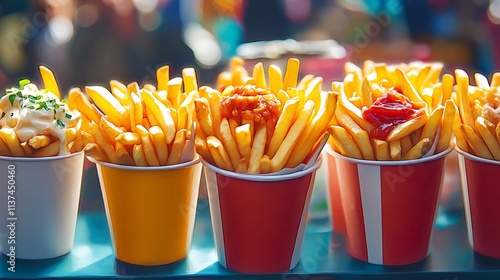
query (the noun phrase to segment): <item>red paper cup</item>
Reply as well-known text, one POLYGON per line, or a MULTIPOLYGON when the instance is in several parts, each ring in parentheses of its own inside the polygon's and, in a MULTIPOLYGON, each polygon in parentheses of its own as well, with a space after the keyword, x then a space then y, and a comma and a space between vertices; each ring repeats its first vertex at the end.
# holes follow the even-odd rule
POLYGON ((387 265, 404 265, 414 263, 424 259, 429 253, 429 248, 443 174, 445 156, 453 150, 451 148, 441 153, 421 159, 404 161, 374 161, 349 158, 333 152, 339 177, 340 189, 345 217, 348 253, 354 258, 374 264, 387 265))
POLYGON ((498 207, 500 196, 500 191, 498 179, 500 172, 500 161, 489 160, 472 155, 465 152, 457 147, 458 156, 464 204, 469 241, 474 251, 478 253, 489 257, 500 258, 500 222, 498 218, 500 215, 500 207, 498 207))
POLYGON ((300 258, 302 245, 315 174, 321 163, 321 157, 313 166, 302 171, 284 175, 255 175, 235 173, 220 169, 202 160, 205 170, 214 235, 220 265, 230 270, 243 273, 272 273, 288 271, 296 266, 300 258))
POLYGON ((326 160, 328 176, 328 182, 326 190, 327 190, 327 198, 332 228, 334 231, 344 233, 346 232, 346 227, 343 206, 340 194, 340 188, 338 175, 335 161, 335 157, 333 155, 333 150, 327 145, 325 146, 326 156, 326 160))

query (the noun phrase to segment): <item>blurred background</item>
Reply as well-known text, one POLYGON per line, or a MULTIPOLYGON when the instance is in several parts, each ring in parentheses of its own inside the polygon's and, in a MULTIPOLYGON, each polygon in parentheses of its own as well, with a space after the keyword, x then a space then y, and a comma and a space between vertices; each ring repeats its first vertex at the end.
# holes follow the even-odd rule
POLYGON ((249 60, 278 61, 290 56, 301 57, 302 71, 325 75, 325 80, 342 78, 344 61, 349 60, 359 64, 366 59, 389 63, 416 60, 444 62, 447 69, 461 67, 470 72, 479 71, 489 76, 500 64, 500 54, 495 46, 500 42, 500 0, 276 0, 39 0, 35 1, 0 1, 0 88, 9 87, 24 77, 39 81, 38 65, 44 64, 54 71, 64 93, 71 87, 92 84, 106 84, 111 79, 117 79, 125 83, 137 81, 141 84, 154 81, 155 71, 160 65, 171 65, 171 76, 179 76, 182 68, 187 66, 196 67, 200 83, 212 85, 218 72, 226 68, 228 59, 237 54, 249 60))

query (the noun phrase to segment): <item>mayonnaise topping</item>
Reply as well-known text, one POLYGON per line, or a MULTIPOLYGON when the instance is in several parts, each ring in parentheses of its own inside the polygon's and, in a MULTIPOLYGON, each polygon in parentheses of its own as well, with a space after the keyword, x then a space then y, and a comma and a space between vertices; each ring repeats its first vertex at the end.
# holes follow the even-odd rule
POLYGON ((69 152, 66 130, 77 125, 81 115, 77 110, 70 110, 66 104, 60 101, 56 95, 46 90, 39 90, 36 85, 29 83, 25 80, 20 82, 20 89, 14 88, 7 89, 6 94, 0 100, 0 127, 11 127, 16 133, 20 142, 28 141, 31 138, 38 135, 52 135, 60 140, 60 146, 59 155, 68 154, 69 152))

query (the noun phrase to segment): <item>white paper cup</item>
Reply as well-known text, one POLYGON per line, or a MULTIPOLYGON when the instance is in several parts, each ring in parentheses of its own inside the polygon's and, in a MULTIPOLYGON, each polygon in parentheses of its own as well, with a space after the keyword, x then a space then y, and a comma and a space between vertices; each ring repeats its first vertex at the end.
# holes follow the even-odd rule
POLYGON ((81 187, 84 158, 84 152, 74 153, 75 154, 41 158, 25 158, 0 156, 0 216, 0 239, 1 252, 11 259, 28 259, 32 260, 54 258, 69 253, 73 245, 75 232, 81 187))
POLYGON ((490 160, 478 157, 467 153, 457 147, 462 186, 462 190, 466 220, 467 224, 469 241, 471 246, 475 252, 489 257, 500 258, 500 209, 499 205, 500 195, 500 185, 499 181, 500 171, 500 161, 490 160))
POLYGON ((385 265, 404 265, 414 263, 424 259, 430 252, 430 242, 438 203, 440 188, 442 182, 445 157, 454 148, 450 148, 444 152, 424 158, 405 161, 381 161, 361 160, 345 157, 335 152, 331 153, 335 158, 346 225, 347 242, 348 252, 354 258, 374 264, 385 265))

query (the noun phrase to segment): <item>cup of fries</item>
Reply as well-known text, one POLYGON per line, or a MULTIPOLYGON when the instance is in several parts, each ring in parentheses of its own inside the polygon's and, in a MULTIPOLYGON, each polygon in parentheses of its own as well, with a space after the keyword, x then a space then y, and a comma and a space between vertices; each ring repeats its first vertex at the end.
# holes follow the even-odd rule
POLYGON ((271 64, 268 69, 269 79, 267 81, 262 62, 255 65, 251 77, 245 70, 242 60, 236 58, 231 61, 230 71, 220 73, 218 80, 218 90, 207 87, 200 87, 200 97, 195 99, 196 117, 197 123, 195 141, 195 147, 204 164, 215 239, 220 263, 230 270, 247 273, 270 273, 288 271, 296 265, 299 259, 315 176, 321 162, 320 153, 326 140, 326 130, 336 107, 336 93, 321 91, 322 78, 309 75, 298 82, 299 60, 290 58, 283 78, 281 69, 271 64))
POLYGON ((373 264, 390 265, 403 265, 418 262, 428 255, 431 235, 438 201, 446 155, 454 149, 450 143, 454 116, 456 110, 454 102, 450 99, 454 78, 445 73, 441 82, 439 76, 443 65, 439 63, 427 64, 416 62, 405 65, 390 65, 366 61, 362 69, 351 63, 346 64, 346 76, 343 82, 332 82, 333 91, 339 91, 339 103, 330 127, 329 154, 333 156, 339 178, 340 192, 345 217, 348 252, 353 257, 373 264))
POLYGON ((490 84, 487 78, 477 72, 474 77, 476 86, 469 85, 469 77, 462 69, 456 69, 455 74, 457 83, 456 92, 456 97, 459 109, 459 115, 455 118, 454 129, 459 157, 459 163, 462 186, 462 191, 470 244, 474 251, 483 255, 495 258, 500 258, 500 224, 497 218, 500 213, 497 202, 500 198, 500 190, 498 190, 498 174, 500 174, 500 93, 498 89, 500 85, 500 73, 494 73, 490 84))
POLYGON ((65 103, 60 101, 58 87, 53 74, 48 68, 41 66, 40 70, 46 89, 40 89, 28 80, 21 80, 18 87, 11 87, 0 99, 0 166, 3 175, 0 183, 1 201, 0 219, 8 224, 0 228, 1 252, 9 258, 28 259, 32 260, 58 257, 68 253, 72 249, 75 232, 82 179, 84 155, 81 150, 70 151, 80 124, 80 112, 69 109, 65 103))
POLYGON ((169 66, 162 66, 157 71, 157 87, 148 83, 141 88, 137 83, 125 85, 115 80, 110 81, 110 90, 101 86, 86 86, 86 95, 76 88, 71 91, 68 99, 69 105, 80 109, 84 122, 80 138, 88 159, 96 164, 115 255, 117 259, 129 263, 148 266, 169 264, 186 257, 191 241, 197 204, 198 193, 202 167, 194 149, 193 132, 194 98, 199 94, 194 68, 185 68, 182 72, 183 77, 169 78, 169 66))

